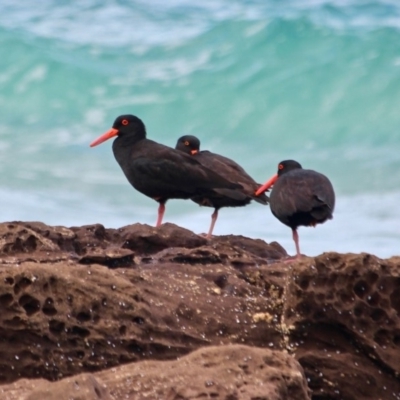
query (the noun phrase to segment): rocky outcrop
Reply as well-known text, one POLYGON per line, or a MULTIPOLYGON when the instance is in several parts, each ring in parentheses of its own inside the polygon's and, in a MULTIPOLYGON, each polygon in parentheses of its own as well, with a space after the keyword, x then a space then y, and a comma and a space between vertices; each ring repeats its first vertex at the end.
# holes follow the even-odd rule
POLYGON ((165 224, 158 228, 137 224, 117 229, 106 229, 100 225, 66 228, 34 223, 11 222, 0 225, 0 398, 9 399, 16 385, 28 387, 35 377, 58 383, 39 383, 44 394, 46 385, 71 385, 66 376, 82 379, 79 384, 87 389, 87 399, 95 398, 97 385, 104 389, 104 398, 126 398, 193 399, 202 398, 231 399, 306 399, 308 395, 301 383, 303 370, 313 399, 400 399, 400 258, 383 260, 367 254, 346 254, 328 253, 290 263, 280 262, 287 254, 279 244, 237 236, 214 237, 211 241, 172 224, 165 224), (116 392, 128 375, 141 377, 135 379, 136 390, 116 392), (252 354, 244 371, 239 365, 243 353, 252 354), (213 376, 210 391, 204 384, 207 373, 213 376), (246 392, 239 389, 241 378, 246 380, 246 392), (229 375, 228 370, 241 371, 239 375, 229 375), (276 367, 278 362, 285 363, 286 367, 276 367), (116 371, 124 377, 118 382, 116 371), (212 367, 205 368, 206 358, 212 367))
POLYGON ((4 395, 10 400, 71 400, 71 395, 74 400, 123 399, 156 399, 179 400, 210 399, 214 398, 231 400, 248 399, 283 400, 283 399, 300 400, 310 399, 306 380, 301 367, 292 357, 281 352, 239 345, 225 345, 214 347, 205 347, 177 360, 160 362, 146 361, 128 364, 92 375, 83 374, 51 384, 43 380, 27 380, 5 387, 4 395))

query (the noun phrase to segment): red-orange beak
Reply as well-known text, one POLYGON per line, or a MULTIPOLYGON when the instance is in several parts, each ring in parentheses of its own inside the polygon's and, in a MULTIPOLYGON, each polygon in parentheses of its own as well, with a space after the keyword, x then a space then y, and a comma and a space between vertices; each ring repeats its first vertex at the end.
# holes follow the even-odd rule
POLYGON ((111 129, 90 143, 90 147, 92 147, 96 146, 113 137, 117 136, 119 132, 117 129, 113 128, 111 128, 111 129))
POLYGON ((197 154, 198 152, 198 150, 192 150, 189 152, 193 155, 197 154))
POLYGON ((256 194, 257 196, 263 193, 269 189, 275 183, 278 178, 278 175, 276 174, 273 176, 264 184, 255 192, 255 196, 256 194))

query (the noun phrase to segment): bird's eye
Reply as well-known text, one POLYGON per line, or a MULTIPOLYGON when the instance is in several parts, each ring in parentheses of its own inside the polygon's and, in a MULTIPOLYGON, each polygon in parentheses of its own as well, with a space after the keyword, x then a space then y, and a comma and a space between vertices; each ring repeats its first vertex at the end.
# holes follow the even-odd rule
POLYGON ((127 119, 123 119, 122 121, 122 125, 126 126, 127 124, 128 126, 129 122, 127 119))
POLYGON ((185 146, 189 146, 190 142, 189 144, 189 141, 186 141, 184 142, 185 146))
POLYGON ((285 167, 281 164, 279 164, 278 167, 279 170, 281 170, 285 167))

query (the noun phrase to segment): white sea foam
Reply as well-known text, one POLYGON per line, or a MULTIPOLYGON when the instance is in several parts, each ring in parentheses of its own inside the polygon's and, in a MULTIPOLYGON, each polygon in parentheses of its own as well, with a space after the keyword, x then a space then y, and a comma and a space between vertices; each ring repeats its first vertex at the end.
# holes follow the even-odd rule
MULTIPOLYGON (((101 222, 110 228, 137 222, 154 224, 157 204, 131 188, 112 155, 111 141, 94 149, 89 149, 89 143, 110 127, 118 114, 135 113, 146 123, 149 138, 171 146, 182 133, 199 136, 203 147, 236 160, 259 182, 272 174, 280 160, 291 158, 330 177, 337 193, 337 207, 334 220, 314 229, 299 228, 303 253, 316 254, 326 250, 349 251, 368 251, 384 256, 399 253, 398 204, 400 183, 399 132, 400 121, 398 44, 400 35, 396 25, 400 18, 400 3, 396 0, 374 0, 366 2, 355 0, 237 0, 208 0, 195 4, 189 0, 153 1, 44 0, 29 8, 24 1, 1 0, 0 8, 0 53, 4 66, 0 73, 0 220, 42 220, 47 223, 68 225, 101 222)), ((232 233, 279 241, 292 253, 294 249, 290 231, 272 216, 269 209, 255 204, 244 208, 221 210, 215 234, 232 233)), ((187 201, 169 201, 165 219, 198 232, 207 232, 212 210, 187 201)))
POLYGON ((56 39, 81 45, 120 46, 128 46, 141 49, 156 45, 177 45, 196 37, 205 32, 216 22, 224 20, 239 20, 268 21, 275 18, 290 19, 302 17, 311 19, 317 26, 328 26, 339 30, 355 28, 375 29, 388 27, 400 29, 400 3, 395 0, 377 0, 369 3, 356 0, 290 0, 279 2, 271 0, 267 1, 258 0, 237 2, 226 0, 213 0, 203 1, 194 5, 192 0, 149 1, 141 0, 132 1, 106 2, 98 0, 82 0, 78 2, 69 1, 61 3, 56 0, 43 0, 30 7, 25 3, 12 0, 2 0, 0 4, 0 26, 31 33, 42 38, 56 39))

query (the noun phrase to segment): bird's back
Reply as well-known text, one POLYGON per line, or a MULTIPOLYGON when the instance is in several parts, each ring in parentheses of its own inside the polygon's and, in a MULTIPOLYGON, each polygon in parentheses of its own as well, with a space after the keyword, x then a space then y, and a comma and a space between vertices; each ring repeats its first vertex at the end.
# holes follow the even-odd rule
POLYGON ((242 193, 246 195, 248 201, 249 203, 252 199, 264 204, 268 204, 268 197, 264 194, 260 196, 255 196, 255 192, 260 185, 256 183, 254 179, 238 164, 234 161, 224 156, 207 151, 202 151, 197 154, 194 157, 204 165, 217 172, 222 176, 230 181, 239 183, 243 188, 242 193))
POLYGON ((123 138, 117 138, 113 144, 114 155, 130 183, 139 191, 148 196, 156 199, 179 198, 187 199, 204 191, 211 194, 216 189, 233 189, 241 188, 240 184, 229 181, 215 172, 203 166, 197 161, 188 155, 164 145, 148 139, 143 139, 133 144, 124 143, 123 138))
POLYGON ((279 177, 272 190, 270 197, 271 212, 283 223, 293 228, 303 224, 307 226, 325 222, 327 219, 331 219, 335 204, 335 196, 332 184, 326 176, 313 170, 297 169, 288 172, 279 177))

